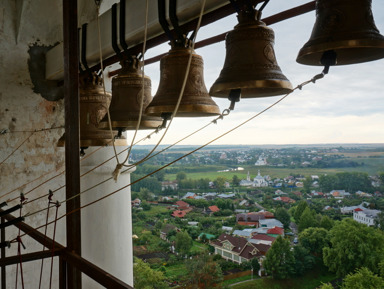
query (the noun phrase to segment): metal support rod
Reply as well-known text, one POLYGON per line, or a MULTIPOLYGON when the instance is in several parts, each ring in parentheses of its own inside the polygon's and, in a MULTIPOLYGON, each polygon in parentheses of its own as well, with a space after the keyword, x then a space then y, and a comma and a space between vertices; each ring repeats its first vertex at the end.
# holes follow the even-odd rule
POLYGON ((63 257, 61 256, 59 256, 59 289, 65 289, 67 288, 66 283, 66 271, 67 265, 63 257))
MULTIPOLYGON (((1 289, 6 289, 6 267, 7 266, 3 265, 1 267, 1 289)), ((5 242, 5 237, 6 239, 5 232, 5 228, 2 228, 1 231, 1 242, 5 242)), ((6 257, 5 253, 5 249, 7 248, 1 248, 1 259, 5 258, 6 257)), ((5 223, 5 221, 4 217, 1 217, 1 224, 5 223)))
MULTIPOLYGON (((80 193, 80 154, 79 137, 80 133, 79 122, 79 81, 78 74, 79 70, 78 39, 77 35, 78 27, 77 0, 63 0, 63 25, 64 47, 64 90, 65 112, 65 154, 66 176, 66 199, 70 198, 80 193)), ((68 250, 81 256, 81 229, 80 210, 66 217, 66 232, 67 246, 68 250)), ((67 269, 67 287, 74 289, 81 289, 81 272, 73 266, 69 265, 67 269)), ((80 198, 75 198, 66 203, 66 212, 68 213, 80 207, 80 198)))

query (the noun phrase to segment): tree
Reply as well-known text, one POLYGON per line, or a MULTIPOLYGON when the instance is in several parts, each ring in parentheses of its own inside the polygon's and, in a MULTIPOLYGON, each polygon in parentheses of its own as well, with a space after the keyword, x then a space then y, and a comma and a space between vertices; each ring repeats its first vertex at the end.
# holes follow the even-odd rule
POLYGON ((155 288, 164 289, 169 288, 165 282, 163 273, 159 271, 152 270, 148 264, 143 262, 142 260, 137 258, 133 267, 134 283, 134 288, 141 289, 148 289, 155 288))
POLYGON ((187 277, 187 281, 193 286, 187 288, 200 288, 204 289, 213 288, 222 288, 221 284, 223 280, 223 276, 221 268, 217 262, 213 261, 213 257, 206 254, 203 254, 185 263, 188 272, 187 277))
POLYGON ((296 246, 295 245, 293 252, 295 260, 295 265, 294 267, 296 276, 297 275, 303 275, 305 272, 313 267, 315 263, 315 258, 311 255, 309 254, 309 250, 300 245, 296 246))
POLYGON ((378 270, 378 265, 384 257, 384 247, 381 245, 384 244, 384 234, 380 231, 376 229, 357 222, 348 218, 336 223, 333 228, 329 231, 331 236, 330 240, 331 246, 323 249, 323 258, 324 264, 328 267, 330 271, 334 272, 339 276, 344 276, 349 273, 360 267, 366 267, 376 273, 378 270))
POLYGON ((300 232, 301 231, 302 231, 306 229, 306 228, 315 227, 318 225, 315 216, 315 212, 313 211, 308 207, 306 207, 300 218, 298 226, 300 232))
POLYGON ((226 179, 223 177, 217 177, 215 181, 214 180, 214 184, 218 192, 224 192, 225 185, 226 179))
POLYGON ((362 268, 356 270, 355 273, 351 273, 347 275, 343 281, 342 289, 371 289, 384 288, 384 279, 376 275, 366 267, 362 267, 362 268))
POLYGON ((334 223, 328 216, 322 216, 321 220, 319 224, 320 227, 326 229, 326 230, 330 230, 333 226, 333 222, 334 223))
POLYGON ((304 189, 307 194, 310 194, 310 190, 312 185, 312 178, 310 177, 306 177, 303 183, 304 189))
POLYGON ((179 183, 180 182, 183 180, 187 179, 187 176, 185 172, 181 171, 177 173, 176 175, 176 179, 179 183))
POLYGON ((329 234, 327 230, 323 228, 318 228, 312 227, 306 229, 299 234, 299 236, 300 244, 308 250, 313 254, 318 256, 322 256, 322 252, 324 247, 328 247, 329 245, 330 238, 329 234))
POLYGON ((240 180, 237 175, 233 175, 232 180, 232 186, 238 186, 240 181, 240 180))
POLYGON ((303 201, 300 201, 296 208, 294 212, 294 217, 296 222, 299 222, 302 214, 304 211, 308 206, 307 202, 305 200, 301 200, 303 201))
POLYGON ((291 250, 289 240, 283 239, 280 235, 272 245, 266 254, 266 258, 263 263, 265 269, 268 274, 272 275, 273 278, 278 279, 285 279, 293 275, 294 271, 295 261, 293 253, 291 250))
POLYGON ((187 255, 192 247, 193 241, 192 243, 192 239, 186 231, 181 231, 183 232, 179 232, 176 234, 175 243, 175 247, 176 251, 180 253, 182 256, 187 255))
POLYGON ((276 210, 275 215, 276 219, 280 221, 284 226, 285 229, 289 228, 290 222, 290 215, 286 209, 282 207, 280 207, 276 210))
POLYGON ((324 284, 323 282, 322 286, 319 287, 319 289, 334 289, 334 288, 330 283, 326 283, 324 284))
POLYGON ((319 185, 321 189, 325 192, 329 192, 336 188, 338 185, 338 177, 334 175, 321 175, 319 178, 319 185))
POLYGON ((384 211, 380 212, 377 216, 374 221, 375 227, 380 229, 380 230, 384 231, 384 212, 382 212, 384 211))

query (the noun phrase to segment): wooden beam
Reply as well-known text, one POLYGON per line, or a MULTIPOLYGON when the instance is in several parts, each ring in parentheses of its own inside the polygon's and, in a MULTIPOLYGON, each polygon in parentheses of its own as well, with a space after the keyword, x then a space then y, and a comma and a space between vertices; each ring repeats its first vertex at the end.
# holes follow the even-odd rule
POLYGON ((107 272, 88 261, 83 258, 72 252, 67 251, 63 256, 63 259, 94 280, 104 287, 114 289, 134 289, 131 286, 111 275, 107 272))
MULTIPOLYGON (((80 157, 79 136, 80 132, 79 125, 79 82, 78 73, 79 67, 78 44, 78 27, 77 0, 63 0, 63 32, 64 40, 63 44, 64 50, 64 92, 65 114, 65 154, 66 176, 66 200, 80 193, 80 157)), ((80 210, 66 217, 66 229, 67 249, 81 256, 81 219, 80 210)), ((68 266, 67 271, 67 287, 74 289, 81 289, 82 284, 81 279, 81 272, 72 266, 68 266)), ((80 198, 74 198, 66 203, 66 209, 67 213, 72 212, 80 207, 80 198)))
MULTIPOLYGON (((6 289, 6 267, 2 265, 1 268, 1 289, 6 289)), ((1 241, 2 243, 5 242, 5 228, 2 228, 1 231, 1 241)), ((5 258, 6 257, 5 252, 5 248, 1 248, 1 259, 5 258)), ((3 217, 1 217, 1 223, 2 225, 5 221, 5 218, 3 217)))
MULTIPOLYGON (((51 258, 52 256, 52 251, 50 250, 45 250, 47 251, 42 251, 24 254, 22 256, 21 254, 22 262, 27 262, 39 260, 46 258, 51 258)), ((0 261, 0 266, 4 266, 16 264, 20 262, 20 256, 9 256, 11 257, 1 258, 0 261)), ((53 251, 53 255, 56 256, 62 254, 64 249, 56 249, 53 251)))

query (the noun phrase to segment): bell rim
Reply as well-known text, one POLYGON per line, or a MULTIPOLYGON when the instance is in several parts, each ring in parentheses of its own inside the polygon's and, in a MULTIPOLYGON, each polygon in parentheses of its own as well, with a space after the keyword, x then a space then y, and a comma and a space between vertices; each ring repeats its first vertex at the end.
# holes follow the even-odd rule
POLYGON ((324 66, 320 62, 320 58, 325 51, 332 50, 336 50, 359 49, 382 49, 382 54, 378 53, 373 55, 367 55, 371 57, 362 59, 358 61, 354 58, 353 61, 349 62, 338 61, 335 65, 347 65, 373 61, 384 58, 384 40, 370 39, 353 39, 349 40, 343 40, 331 42, 327 42, 313 45, 305 44, 300 50, 296 59, 296 62, 300 64, 316 66, 324 66), (319 57, 315 57, 316 54, 319 57))
POLYGON ((223 98, 228 98, 230 91, 234 89, 251 90, 264 89, 264 93, 260 94, 256 96, 248 96, 247 94, 241 95, 241 98, 254 98, 276 96, 286 94, 292 91, 293 89, 292 85, 289 80, 252 80, 250 81, 218 83, 214 83, 210 89, 209 94, 214 97, 223 98), (267 93, 267 89, 273 89, 276 93, 267 93))
MULTIPOLYGON (((175 117, 203 117, 216 116, 221 114, 219 107, 217 105, 191 104, 181 104, 179 107, 175 117)), ((148 106, 145 113, 152 116, 160 116, 164 113, 173 113, 174 109, 175 109, 175 105, 158 105, 154 106, 148 106)))
MULTIPOLYGON (((111 125, 113 130, 115 130, 119 128, 123 128, 125 130, 135 130, 137 126, 137 120, 125 120, 123 121, 111 121, 111 125)), ((159 120, 147 119, 150 117, 146 116, 142 118, 139 126, 139 130, 152 129, 156 128, 163 123, 162 122, 162 121, 159 117, 159 120)), ((110 128, 108 122, 100 122, 98 129, 103 130, 109 130, 110 128)))

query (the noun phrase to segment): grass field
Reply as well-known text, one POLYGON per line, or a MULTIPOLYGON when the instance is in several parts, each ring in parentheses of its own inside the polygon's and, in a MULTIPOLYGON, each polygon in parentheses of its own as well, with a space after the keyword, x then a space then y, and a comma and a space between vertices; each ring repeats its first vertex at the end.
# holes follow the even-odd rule
POLYGON ((293 279, 279 280, 275 280, 271 278, 264 278, 253 280, 248 281, 243 283, 231 286, 231 288, 238 289, 247 289, 251 288, 256 289, 266 289, 264 288, 273 289, 315 289, 323 283, 327 283, 336 278, 335 275, 331 274, 319 275, 313 272, 311 272, 303 276, 293 279))

